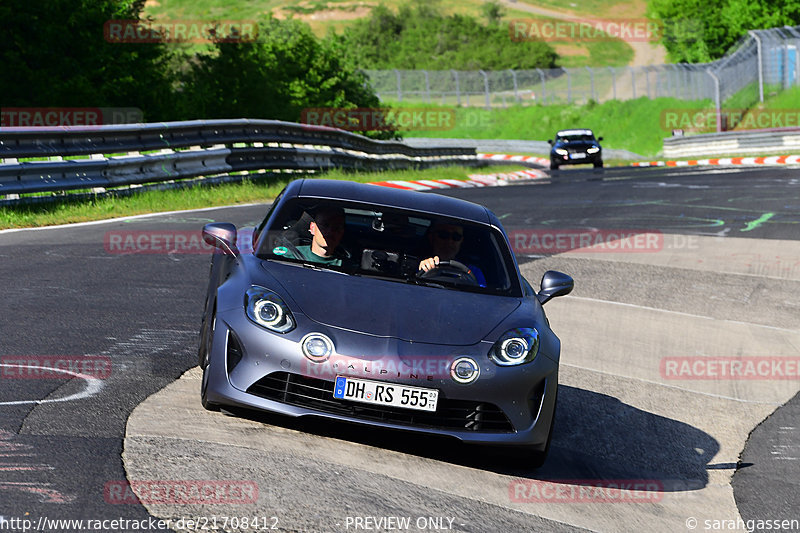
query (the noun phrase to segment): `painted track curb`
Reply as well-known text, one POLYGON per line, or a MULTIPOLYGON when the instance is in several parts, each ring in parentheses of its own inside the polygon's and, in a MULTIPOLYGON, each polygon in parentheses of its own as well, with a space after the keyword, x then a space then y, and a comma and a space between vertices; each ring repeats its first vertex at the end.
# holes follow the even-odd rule
POLYGON ((536 156, 514 155, 486 153, 478 153, 476 157, 480 160, 499 161, 506 161, 528 163, 533 163, 544 167, 548 167, 550 162, 549 159, 536 156))
POLYGON ((420 191, 441 189, 502 186, 507 185, 512 182, 540 180, 549 177, 548 173, 535 169, 528 169, 520 171, 485 175, 477 174, 470 175, 466 180, 453 179, 402 181, 398 180, 374 182, 370 184, 406 190, 413 190, 420 191))
POLYGON ((632 163, 631 166, 642 167, 664 166, 671 167, 700 166, 762 165, 772 166, 795 165, 800 164, 800 155, 784 155, 780 156, 742 157, 700 159, 696 160, 676 161, 672 160, 668 161, 660 161, 638 162, 632 163))
MULTIPOLYGON (((629 166, 638 167, 658 167, 662 166, 670 167, 706 166, 766 165, 771 166, 796 165, 800 164, 800 155, 777 155, 775 156, 742 157, 697 159, 680 161, 675 160, 634 162, 629 166)), ((477 158, 482 160, 530 163, 549 167, 549 159, 533 156, 480 153, 477 158)))

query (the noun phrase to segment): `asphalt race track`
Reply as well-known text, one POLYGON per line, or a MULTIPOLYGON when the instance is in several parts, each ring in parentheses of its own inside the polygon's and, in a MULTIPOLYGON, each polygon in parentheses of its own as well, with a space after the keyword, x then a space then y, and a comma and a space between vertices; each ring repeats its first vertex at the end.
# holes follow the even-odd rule
POLYGON ((207 253, 188 247, 181 253, 161 253, 150 240, 150 254, 116 248, 114 238, 132 232, 188 235, 208 221, 232 221, 240 228, 254 225, 266 213, 263 205, 175 213, 58 228, 0 232, 0 271, 5 281, 0 315, 0 530, 76 531, 75 525, 53 524, 43 519, 136 520, 138 527, 108 527, 102 531, 155 531, 156 519, 171 520, 170 528, 183 531, 398 531, 436 531, 680 531, 735 530, 738 519, 758 530, 758 520, 800 520, 800 375, 800 170, 792 168, 726 169, 563 169, 551 180, 505 187, 465 189, 439 192, 485 204, 501 218, 516 245, 524 275, 535 285, 547 269, 561 270, 576 278, 575 292, 545 305, 551 325, 562 341, 559 403, 550 458, 537 472, 497 454, 451 442, 310 420, 300 421, 249 412, 211 413, 200 407, 196 346, 209 260, 207 253), (240 484, 250 502, 171 504, 134 486, 142 504, 125 488, 126 479, 180 485, 188 480, 240 484), (535 248, 552 237, 590 228, 610 238, 589 248, 535 248), (756 375, 721 376, 708 366, 691 366, 711 359, 723 364, 732 359, 768 366, 756 375), (92 356, 93 369, 40 372, 42 362, 92 356))

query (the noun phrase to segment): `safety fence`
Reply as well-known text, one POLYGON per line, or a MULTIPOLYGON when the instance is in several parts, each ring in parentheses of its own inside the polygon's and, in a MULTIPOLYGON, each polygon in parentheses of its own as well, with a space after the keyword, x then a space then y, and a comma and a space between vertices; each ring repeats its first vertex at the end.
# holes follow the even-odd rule
POLYGON ((414 148, 399 142, 374 140, 352 133, 331 128, 275 121, 238 119, 234 120, 203 120, 180 122, 88 127, 31 128, 0 128, 0 196, 15 199, 19 194, 79 190, 94 190, 192 178, 237 174, 243 177, 272 170, 291 171, 318 171, 336 168, 356 170, 381 170, 417 168, 456 164, 471 166, 482 164, 476 157, 475 149, 467 147, 434 147, 414 148))
POLYGON ((737 106, 750 106, 770 95, 800 84, 800 26, 748 31, 720 60, 703 64, 670 64, 634 67, 595 67, 497 71, 365 70, 372 87, 384 101, 408 102, 493 108, 519 104, 585 103, 589 101, 626 100, 641 97, 671 97, 683 100, 710 100, 718 109, 735 95, 737 106))

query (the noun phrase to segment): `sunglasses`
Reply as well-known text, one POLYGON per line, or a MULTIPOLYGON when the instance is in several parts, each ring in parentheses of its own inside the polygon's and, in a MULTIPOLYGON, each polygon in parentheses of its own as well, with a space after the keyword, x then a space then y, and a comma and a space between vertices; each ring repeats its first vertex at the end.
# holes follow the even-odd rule
POLYGON ((438 238, 443 240, 447 239, 451 239, 456 242, 462 241, 463 235, 456 231, 451 232, 442 230, 439 230, 435 233, 438 238))

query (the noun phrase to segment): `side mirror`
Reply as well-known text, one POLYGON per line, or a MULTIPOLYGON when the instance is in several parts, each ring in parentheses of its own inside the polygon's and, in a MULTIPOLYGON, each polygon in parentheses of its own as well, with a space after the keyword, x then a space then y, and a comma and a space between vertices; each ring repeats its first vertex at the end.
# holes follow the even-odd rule
POLYGON ((568 294, 574 289, 574 280, 569 275, 556 271, 547 271, 543 276, 541 283, 541 289, 537 295, 537 298, 542 305, 551 299, 555 297, 563 296, 568 294))
POLYGON ((549 145, 553 145, 554 141, 552 139, 548 139, 547 142, 549 145))
POLYGON ((204 226, 202 232, 203 238, 206 243, 220 250, 226 255, 237 256, 240 254, 236 244, 237 236, 237 230, 234 224, 228 223, 209 223, 204 226))
POLYGON ((601 136, 596 139, 599 141, 603 141, 603 137, 601 136))

